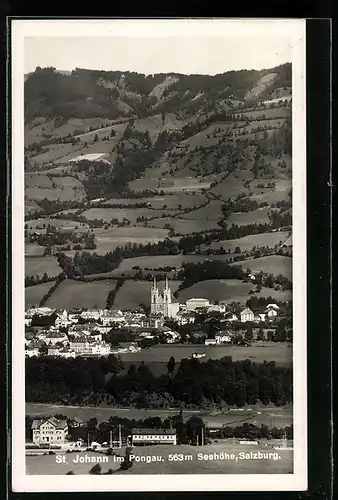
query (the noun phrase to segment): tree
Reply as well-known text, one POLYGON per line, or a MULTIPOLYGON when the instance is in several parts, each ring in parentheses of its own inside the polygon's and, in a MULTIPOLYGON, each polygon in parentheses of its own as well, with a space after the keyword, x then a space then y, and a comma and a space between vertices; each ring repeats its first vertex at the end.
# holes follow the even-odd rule
POLYGON ((95 134, 94 138, 94 142, 97 142, 99 139, 98 134, 95 134))
POLYGON ((169 375, 173 374, 173 373, 175 369, 175 363, 176 365, 175 358, 172 356, 171 356, 167 364, 167 368, 168 372, 169 375))
POLYGON ((90 469, 89 474, 94 475, 100 475, 101 473, 101 467, 99 463, 95 465, 91 468, 93 469, 90 469))

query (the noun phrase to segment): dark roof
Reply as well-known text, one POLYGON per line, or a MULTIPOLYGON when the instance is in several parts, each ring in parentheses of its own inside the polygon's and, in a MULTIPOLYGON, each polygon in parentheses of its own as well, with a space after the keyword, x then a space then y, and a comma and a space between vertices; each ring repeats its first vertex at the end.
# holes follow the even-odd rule
POLYGON ((175 435, 176 433, 176 429, 146 429, 142 428, 144 429, 132 429, 132 434, 149 435, 175 435))
POLYGON ((41 420, 39 419, 33 420, 32 425, 32 429, 39 429, 42 424, 48 421, 50 423, 54 425, 56 429, 64 429, 67 425, 67 421, 65 420, 59 420, 54 417, 50 417, 52 418, 41 420))

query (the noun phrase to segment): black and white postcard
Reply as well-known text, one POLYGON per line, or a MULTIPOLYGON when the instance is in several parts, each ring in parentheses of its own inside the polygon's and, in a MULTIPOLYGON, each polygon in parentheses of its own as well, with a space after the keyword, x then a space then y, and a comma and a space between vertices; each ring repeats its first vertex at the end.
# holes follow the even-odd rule
POLYGON ((11 20, 12 216, 12 446, 12 487, 17 492, 114 491, 299 491, 307 489, 306 276, 306 178, 305 21, 301 20, 67 19, 31 19, 11 20))

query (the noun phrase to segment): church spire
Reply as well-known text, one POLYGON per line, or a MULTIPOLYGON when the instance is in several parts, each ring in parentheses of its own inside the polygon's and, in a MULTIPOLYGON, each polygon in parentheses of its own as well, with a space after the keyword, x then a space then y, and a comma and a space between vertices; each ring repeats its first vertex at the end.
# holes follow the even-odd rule
POLYGON ((169 290, 169 283, 168 278, 166 275, 165 286, 165 290, 169 290))
POLYGON ((154 275, 153 280, 153 290, 156 290, 157 289, 156 276, 157 275, 154 275))

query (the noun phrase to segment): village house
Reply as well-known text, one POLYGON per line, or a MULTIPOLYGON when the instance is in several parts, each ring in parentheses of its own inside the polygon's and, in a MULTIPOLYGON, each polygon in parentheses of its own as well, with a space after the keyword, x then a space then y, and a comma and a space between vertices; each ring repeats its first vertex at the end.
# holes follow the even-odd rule
POLYGON ((140 445, 168 444, 177 445, 176 429, 133 429, 131 436, 131 446, 140 445))
POLYGON ((214 312, 225 313, 226 308, 225 304, 213 304, 208 307, 208 312, 214 312))
POLYGON ((68 432, 68 425, 66 420, 61 420, 51 417, 50 419, 42 420, 33 420, 32 425, 33 443, 37 445, 44 444, 62 444, 66 443, 68 432))
POLYGON ((238 321, 238 316, 235 314, 230 312, 225 315, 225 320, 228 321, 232 322, 237 321, 238 321))
POLYGON ((98 321, 102 316, 103 315, 103 311, 98 309, 89 309, 87 310, 82 312, 80 316, 81 316, 82 319, 89 320, 91 319, 92 320, 98 321))
POLYGON ((152 328, 158 328, 163 327, 164 321, 164 316, 160 313, 151 313, 149 316, 148 321, 149 327, 152 328))
POLYGON ((63 343, 63 344, 68 342, 68 338, 66 334, 56 331, 51 330, 44 338, 45 343, 48 345, 54 345, 58 343, 63 343))
POLYGON ((74 351, 76 355, 102 355, 102 356, 110 354, 110 345, 104 342, 97 342, 89 337, 81 337, 70 341, 70 349, 74 351))
POLYGON ((245 308, 240 314, 241 322, 250 322, 254 321, 254 314, 249 308, 245 308))
POLYGON ((71 358, 75 358, 76 355, 75 352, 68 348, 60 346, 55 346, 48 348, 48 356, 53 356, 62 357, 67 359, 71 358))
POLYGON ((267 309, 266 313, 269 318, 271 319, 275 317, 277 317, 278 313, 276 309, 272 308, 268 309, 267 309))
POLYGON ((110 326, 114 324, 115 323, 120 324, 124 324, 125 322, 125 317, 121 310, 104 310, 101 317, 102 325, 105 326, 110 326))
POLYGON ((218 344, 217 340, 215 339, 217 338, 207 338, 206 340, 205 338, 205 343, 206 347, 208 345, 212 345, 214 346, 218 344))
POLYGON ((35 357, 39 356, 39 348, 35 347, 28 346, 25 350, 25 356, 28 357, 35 357))
POLYGON ((227 343, 231 342, 231 336, 227 333, 220 332, 220 333, 215 335, 215 339, 218 345, 219 344, 223 343, 227 343))
POLYGON ((187 324, 191 324, 195 322, 195 314, 189 311, 182 310, 177 313, 177 315, 176 320, 180 326, 187 324))
POLYGON ((266 314, 264 313, 259 313, 258 316, 258 321, 264 322, 266 319, 266 314))

